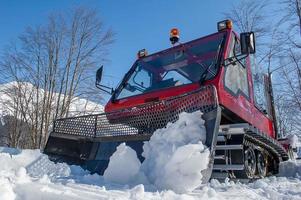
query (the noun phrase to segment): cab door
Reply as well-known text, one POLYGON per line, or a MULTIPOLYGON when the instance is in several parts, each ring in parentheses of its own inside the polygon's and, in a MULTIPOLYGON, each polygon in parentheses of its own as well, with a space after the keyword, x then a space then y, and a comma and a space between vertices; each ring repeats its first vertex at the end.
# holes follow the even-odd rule
POLYGON ((240 45, 239 40, 233 32, 232 37, 229 49, 228 58, 225 63, 224 77, 223 84, 226 95, 225 106, 241 118, 246 121, 251 122, 252 114, 252 109, 250 90, 251 92, 250 83, 250 71, 245 58, 239 60, 235 57, 240 55, 240 45))

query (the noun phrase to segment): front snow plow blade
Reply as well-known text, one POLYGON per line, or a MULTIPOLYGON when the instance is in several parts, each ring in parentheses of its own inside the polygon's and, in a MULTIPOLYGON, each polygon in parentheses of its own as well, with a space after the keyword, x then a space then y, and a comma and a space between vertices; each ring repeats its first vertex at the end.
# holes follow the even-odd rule
POLYGON ((180 113, 185 112, 191 113, 199 110, 204 113, 202 117, 205 121, 206 135, 207 135, 205 144, 210 148, 211 153, 209 166, 205 173, 202 181, 207 182, 210 178, 213 166, 215 149, 221 115, 221 111, 218 102, 216 88, 210 84, 195 91, 178 96, 163 100, 144 104, 139 106, 110 113, 104 113, 96 115, 89 115, 69 118, 59 119, 55 121, 53 130, 50 134, 44 151, 53 161, 79 165, 93 173, 103 174, 108 164, 110 156, 115 152, 116 148, 120 143, 124 142, 136 151, 139 159, 143 162, 142 152, 143 142, 149 140, 151 136, 157 129, 165 127, 170 122, 175 122, 178 118, 180 113))

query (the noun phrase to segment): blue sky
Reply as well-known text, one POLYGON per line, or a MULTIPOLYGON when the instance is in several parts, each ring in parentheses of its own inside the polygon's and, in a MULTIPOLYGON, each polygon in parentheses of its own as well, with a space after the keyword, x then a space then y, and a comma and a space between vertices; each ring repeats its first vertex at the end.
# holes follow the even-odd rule
POLYGON ((212 33, 216 31, 216 22, 224 19, 222 13, 229 10, 231 6, 240 0, 212 0, 208 1, 196 0, 149 0, 145 1, 133 0, 66 0, 28 0, 24 1, 10 0, 0 0, 0 22, 1 26, 0 37, 0 49, 3 49, 8 42, 16 39, 23 31, 28 26, 33 26, 45 23, 50 12, 65 11, 75 6, 82 5, 97 9, 106 26, 112 28, 116 35, 116 40, 112 47, 108 58, 110 62, 105 64, 105 75, 111 75, 104 80, 112 86, 115 86, 131 66, 135 60, 137 51, 141 49, 145 48, 151 53, 170 47, 169 36, 169 30, 174 27, 180 28, 181 41, 184 42, 212 33))

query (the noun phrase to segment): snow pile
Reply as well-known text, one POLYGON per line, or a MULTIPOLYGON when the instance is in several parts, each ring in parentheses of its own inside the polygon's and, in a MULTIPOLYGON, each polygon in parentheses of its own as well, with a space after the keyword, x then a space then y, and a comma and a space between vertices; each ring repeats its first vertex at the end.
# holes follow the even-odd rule
POLYGON ((279 170, 279 176, 294 177, 300 178, 301 176, 301 164, 300 160, 290 160, 280 163, 279 170))
POLYGON ((206 169, 209 162, 209 149, 201 143, 206 141, 206 134, 203 120, 201 118, 202 113, 199 111, 192 113, 183 113, 179 115, 179 120, 174 123, 169 123, 166 128, 157 130, 152 136, 150 141, 144 143, 142 156, 143 155, 145 159, 140 168, 140 174, 138 171, 140 164, 136 154, 130 147, 126 147, 124 143, 120 145, 110 159, 109 165, 105 172, 105 178, 108 180, 114 180, 114 182, 132 184, 130 180, 137 179, 144 180, 145 178, 158 189, 162 190, 166 189, 170 189, 180 193, 191 191, 200 186, 202 182, 202 170, 206 169))
POLYGON ((142 164, 142 170, 151 183, 160 189, 171 189, 177 192, 184 192, 191 191, 200 186, 202 177, 201 171, 207 168, 209 161, 209 150, 201 143, 206 141, 206 133, 203 120, 201 118, 202 113, 199 111, 192 113, 180 113, 179 120, 174 123, 169 123, 166 128, 157 130, 152 136, 149 142, 146 142, 143 148, 144 151, 142 155, 146 158, 142 164))
MULTIPOLYGON (((0 199, 7 200, 14 200, 16 195, 15 195, 12 187, 10 183, 8 178, 0 178, 0 199)), ((1 177, 3 175, 1 174, 0 174, 1 177)))
POLYGON ((25 166, 34 161, 35 161, 36 158, 41 155, 39 151, 37 150, 18 150, 11 148, 6 148, 0 147, 0 163, 1 163, 0 167, 0 171, 5 171, 11 173, 13 173, 19 170, 20 168, 25 166))
POLYGON ((104 173, 104 180, 116 183, 125 184, 132 182, 137 175, 138 175, 141 164, 137 156, 135 151, 129 147, 124 144, 126 143, 121 143, 117 148, 116 152, 111 156, 109 164, 107 169, 104 173))
POLYGON ((87 182, 91 183, 93 179, 98 180, 101 178, 96 178, 91 175, 79 167, 72 167, 62 163, 56 164, 50 161, 46 155, 41 154, 39 150, 20 150, 8 148, 0 148, 0 199, 4 200, 25 199, 23 200, 38 199, 61 199, 62 195, 70 199, 74 199, 77 195, 61 187, 67 185, 76 181, 83 183, 87 182))
POLYGON ((287 138, 291 147, 293 148, 297 148, 299 145, 298 136, 294 134, 290 134, 292 135, 288 135, 287 138))
POLYGON ((70 175, 71 174, 71 170, 67 164, 63 163, 58 163, 56 164, 52 162, 49 162, 48 156, 42 154, 34 161, 26 167, 28 174, 34 177, 39 177, 41 178, 46 175, 50 178, 62 177, 66 177, 70 175), (40 170, 35 170, 38 169, 40 170))
POLYGON ((4 171, 10 174, 16 174, 19 176, 23 176, 25 173, 33 177, 37 177, 41 178, 46 175, 50 178, 63 177, 68 177, 71 173, 70 167, 64 163, 60 163, 56 164, 50 161, 47 155, 41 154, 39 150, 27 150, 17 151, 16 149, 6 148, 0 148, 0 163, 2 163, 0 166, 0 172, 4 171), (23 167, 26 166, 26 168, 23 167))

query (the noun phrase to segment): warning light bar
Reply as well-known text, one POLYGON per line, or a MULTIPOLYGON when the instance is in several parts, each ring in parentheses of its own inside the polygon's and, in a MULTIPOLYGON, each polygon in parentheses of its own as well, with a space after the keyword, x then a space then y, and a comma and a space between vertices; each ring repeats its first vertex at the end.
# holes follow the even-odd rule
POLYGON ((232 21, 230 20, 223 20, 225 21, 221 21, 217 23, 218 32, 219 31, 221 31, 227 29, 231 29, 232 27, 232 21))
POLYGON ((178 42, 180 38, 179 35, 179 30, 177 28, 173 28, 172 30, 171 28, 170 35, 170 40, 172 44, 173 45, 178 42))
POLYGON ((143 50, 139 50, 137 54, 138 59, 144 57, 148 55, 148 54, 146 50, 147 49, 141 49, 143 50))

